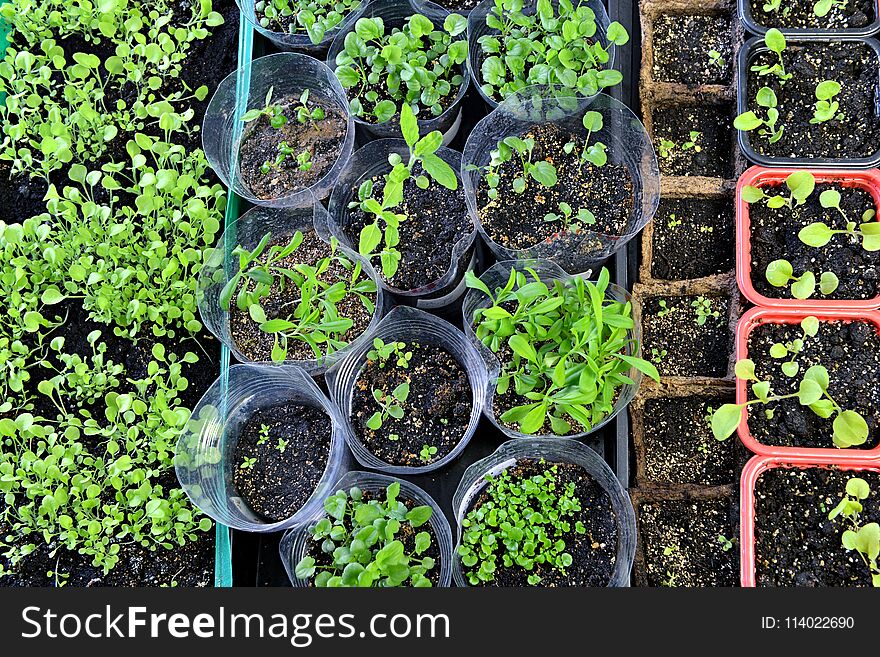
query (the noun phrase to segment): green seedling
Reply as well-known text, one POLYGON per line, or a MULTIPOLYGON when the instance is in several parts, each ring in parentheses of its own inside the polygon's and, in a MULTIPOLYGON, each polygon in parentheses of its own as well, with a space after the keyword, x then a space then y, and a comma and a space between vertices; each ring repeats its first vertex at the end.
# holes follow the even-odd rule
POLYGON ((802 170, 791 173, 786 177, 785 184, 790 193, 788 197, 781 195, 769 195, 764 189, 752 186, 744 186, 741 192, 742 199, 749 204, 756 203, 762 201, 766 203, 767 207, 775 209, 785 207, 792 209, 805 203, 815 189, 815 177, 809 171, 802 170))
MULTIPOLYGON (((876 213, 874 209, 870 209, 863 213, 860 224, 850 220, 845 229, 833 229, 823 222, 814 222, 801 229, 798 234, 800 241, 812 247, 819 248, 828 244, 835 235, 844 235, 854 242, 861 241, 862 248, 866 251, 872 252, 880 250, 880 222, 875 221, 876 213)), ((839 211, 839 194, 836 196, 823 194, 824 200, 828 205, 823 207, 836 207, 839 211)))
POLYGON ((709 50, 708 55, 708 64, 710 67, 714 66, 718 68, 723 70, 726 64, 725 60, 720 52, 715 50, 709 50))
POLYGON ((577 232, 581 230, 584 225, 592 225, 596 223, 596 218, 592 212, 585 208, 581 208, 575 213, 569 204, 564 202, 560 202, 558 208, 561 214, 557 213, 548 213, 544 215, 544 222, 557 222, 562 223, 566 231, 577 232))
POLYGON ((848 3, 848 0, 818 0, 813 7, 813 11, 814 15, 821 18, 826 16, 834 7, 842 9, 846 7, 848 3))
POLYGON ((762 128, 758 131, 759 135, 768 139, 768 143, 773 144, 780 140, 784 131, 784 126, 777 126, 779 119, 778 101, 775 93, 770 87, 763 87, 758 90, 756 97, 756 103, 761 107, 765 108, 767 116, 764 120, 758 117, 754 111, 749 110, 737 116, 734 121, 734 127, 738 130, 748 132, 762 128))
POLYGON ((867 499, 871 493, 869 485, 863 478, 853 477, 847 481, 844 497, 828 515, 828 520, 833 520, 838 517, 842 517, 847 524, 847 528, 843 533, 841 539, 843 547, 848 551, 855 551, 863 561, 870 574, 873 587, 880 587, 880 564, 877 559, 880 555, 880 526, 877 522, 864 523, 861 516, 863 510, 863 501, 867 499))
POLYGON ((323 108, 318 105, 310 109, 308 105, 310 95, 310 91, 307 87, 301 94, 299 100, 299 104, 293 108, 298 122, 301 124, 311 123, 313 125, 317 122, 325 119, 325 112, 323 108))
MULTIPOLYGON (((582 124, 587 131, 587 135, 584 142, 584 146, 580 155, 579 171, 588 162, 598 167, 606 166, 607 161, 607 146, 601 142, 596 142, 590 145, 590 137, 603 129, 604 121, 602 114, 596 111, 587 111, 582 118, 582 124)), ((573 142, 569 142, 563 145, 563 151, 567 154, 571 154, 577 145, 573 142)))
POLYGON ((253 469, 256 464, 257 459, 254 457, 251 458, 245 457, 239 467, 240 469, 245 470, 253 469))
POLYGON ((261 424, 257 445, 262 445, 268 442, 270 438, 270 427, 265 424, 261 424))
POLYGON ((677 218, 676 214, 672 213, 669 217, 667 224, 668 228, 673 229, 681 225, 682 225, 682 219, 677 218))
POLYGON ((257 0, 255 4, 255 13, 260 26, 271 31, 291 35, 306 34, 313 45, 320 44, 327 33, 336 28, 353 12, 361 6, 360 0, 257 0))
POLYGON ((712 309, 712 300, 703 296, 699 296, 691 302, 691 306, 694 308, 696 315, 696 323, 699 327, 705 325, 708 319, 712 318, 716 319, 720 318, 720 311, 712 309))
MULTIPOLYGON (((805 271, 800 276, 796 276, 793 271, 793 267, 790 262, 784 259, 778 259, 768 264, 765 273, 766 280, 775 287, 791 287, 791 293, 794 298, 801 299, 808 299, 816 292, 816 275, 811 271, 805 271)), ((822 273, 819 279, 819 289, 822 295, 830 295, 836 290, 839 284, 838 277, 833 272, 827 271, 822 273)))
POLYGON ((732 549, 734 544, 734 540, 726 537, 722 534, 719 534, 717 538, 718 542, 721 546, 722 551, 726 552, 732 549))
POLYGON ((366 427, 374 431, 378 430, 382 425, 390 419, 401 420, 404 416, 404 410, 403 405, 407 401, 410 390, 409 384, 405 382, 400 384, 389 394, 379 389, 372 389, 372 395, 375 401, 379 405, 380 410, 373 413, 366 423, 366 427))
POLYGON ((669 306, 667 300, 663 299, 658 300, 658 305, 660 309, 657 313, 657 316, 660 318, 664 317, 672 313, 677 309, 673 306, 669 306))
MULTIPOLYGON (((545 160, 533 161, 534 139, 510 136, 503 139, 491 153, 490 162, 486 169, 486 179, 489 189, 488 194, 489 198, 494 199, 498 197, 498 186, 500 182, 500 176, 497 170, 506 162, 510 162, 516 154, 519 161, 521 172, 513 178, 512 185, 514 193, 523 194, 532 180, 547 188, 554 187, 557 183, 557 170, 551 163, 545 160)), ((474 165, 469 165, 468 170, 480 169, 474 165)))
POLYGON ((242 115, 241 120, 244 122, 251 122, 262 116, 266 117, 273 128, 278 129, 282 128, 289 120, 278 105, 271 104, 274 87, 270 86, 267 92, 264 103, 262 108, 254 108, 249 110, 242 115))
POLYGON ((437 454, 438 448, 434 446, 430 446, 426 444, 424 444, 419 454, 419 457, 422 462, 429 463, 434 457, 437 454))
POLYGON ((770 352, 771 357, 775 359, 789 359, 781 364, 781 368, 784 374, 790 378, 796 377, 800 370, 800 366, 796 358, 800 354, 804 347, 805 341, 808 337, 814 337, 818 334, 819 328, 819 322, 817 318, 813 316, 808 316, 801 321, 800 326, 802 333, 800 337, 784 343, 775 343, 771 345, 770 352))
POLYGON ((390 362, 394 362, 397 366, 404 369, 408 368, 413 355, 412 351, 407 349, 407 345, 405 342, 397 341, 386 343, 379 338, 374 338, 373 343, 373 349, 369 350, 367 354, 368 359, 378 362, 380 369, 385 368, 390 362))
POLYGON ((817 100, 815 104, 814 115, 810 120, 810 124, 817 124, 826 122, 835 119, 841 120, 845 117, 839 112, 839 103, 834 98, 841 90, 841 85, 835 81, 831 80, 825 80, 817 85, 815 92, 817 100))
POLYGON ((783 84, 792 77, 792 73, 787 73, 784 66, 783 53, 787 45, 784 35, 777 28, 772 28, 767 31, 764 40, 765 46, 772 52, 776 54, 778 61, 771 65, 751 65, 750 70, 761 76, 773 75, 777 77, 781 84, 783 84))

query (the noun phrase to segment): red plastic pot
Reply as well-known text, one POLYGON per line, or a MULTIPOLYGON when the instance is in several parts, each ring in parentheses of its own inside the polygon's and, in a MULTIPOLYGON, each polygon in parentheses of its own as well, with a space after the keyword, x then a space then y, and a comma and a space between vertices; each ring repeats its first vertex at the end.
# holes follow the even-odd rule
MULTIPOLYGON (((806 316, 814 316, 824 322, 858 320, 871 322, 880 334, 880 312, 848 309, 842 310, 821 310, 752 308, 743 315, 737 324, 736 335, 736 361, 748 358, 748 338, 753 329, 763 324, 799 324, 806 316)), ((827 459, 837 463, 849 463, 870 460, 880 459, 880 444, 870 449, 839 448, 835 447, 823 448, 807 448, 764 445, 757 441, 750 433, 747 413, 743 413, 743 417, 738 427, 738 434, 742 442, 750 451, 761 456, 766 456, 827 459)), ((748 381, 736 378, 736 403, 741 404, 748 401, 748 381)))
MULTIPOLYGON (((880 296, 864 300, 815 300, 783 299, 769 298, 757 292, 752 283, 749 206, 742 198, 741 194, 743 187, 748 186, 763 188, 770 188, 783 185, 788 175, 800 169, 792 168, 770 168, 754 166, 743 173, 738 182, 736 192, 736 237, 737 241, 736 268, 737 283, 741 292, 748 300, 757 305, 772 308, 796 308, 820 311, 824 310, 847 309, 874 310, 880 308, 880 296)), ((861 189, 870 193, 876 206, 880 209, 880 172, 876 169, 858 170, 810 169, 817 183, 836 183, 843 186, 861 189)))
POLYGON ((743 470, 740 485, 740 563, 742 587, 756 587, 755 550, 755 485, 758 478, 764 471, 775 468, 788 467, 806 468, 835 466, 844 471, 865 471, 880 472, 880 463, 867 459, 844 463, 830 457, 818 457, 812 458, 803 456, 777 457, 756 456, 749 461, 743 470))

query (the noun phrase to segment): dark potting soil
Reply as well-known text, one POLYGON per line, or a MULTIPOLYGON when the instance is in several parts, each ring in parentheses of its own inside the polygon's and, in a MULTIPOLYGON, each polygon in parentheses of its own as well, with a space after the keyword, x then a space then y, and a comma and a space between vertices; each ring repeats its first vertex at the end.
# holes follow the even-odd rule
POLYGON ((655 278, 669 280, 693 279, 732 271, 734 267, 735 248, 733 199, 729 198, 697 198, 675 199, 661 198, 653 224, 651 275, 655 278))
POLYGON ((730 304, 729 296, 679 296, 651 297, 646 300, 642 309, 643 331, 643 356, 653 362, 662 376, 701 377, 723 377, 727 374, 733 339, 729 326, 730 304), (712 314, 701 324, 694 302, 699 304, 703 299, 709 302, 708 312, 712 314))
POLYGON ((731 83, 735 62, 733 47, 734 37, 731 14, 724 13, 719 15, 664 14, 658 17, 653 27, 653 75, 656 81, 691 85, 712 84, 725 85, 731 83), (720 60, 710 58, 709 51, 720 53, 720 60))
MULTIPOLYGON (((453 251, 456 244, 475 230, 467 209, 463 188, 459 180, 458 190, 449 190, 432 180, 426 189, 418 188, 414 178, 424 172, 418 162, 412 170, 415 175, 404 182, 403 201, 393 210, 397 213, 406 215, 406 219, 399 224, 399 243, 396 247, 402 256, 398 268, 388 284, 399 290, 415 290, 436 282, 452 267, 453 251)), ((358 244, 361 230, 376 218, 357 207, 349 211, 346 232, 354 245, 358 244)), ((374 197, 380 197, 385 185, 383 174, 373 177, 374 197)), ((373 262, 379 275, 384 277, 379 259, 374 257, 373 262)), ((352 190, 352 197, 356 200, 356 190, 352 190)))
MULTIPOLYGON (((774 75, 758 77, 756 73, 747 73, 748 108, 761 117, 766 116, 765 110, 757 105, 755 99, 759 88, 766 85, 776 93, 779 113, 777 127, 784 126, 783 138, 771 145, 767 138, 757 135, 758 131, 749 132, 749 143, 759 154, 771 156, 812 158, 868 157, 880 150, 880 122, 875 103, 878 87, 878 54, 864 42, 831 42, 790 44, 782 54, 786 71, 794 75, 783 86, 774 75), (810 125, 814 112, 816 85, 825 80, 836 80, 843 89, 836 99, 845 118, 810 125)), ((748 65, 771 65, 779 61, 774 53, 765 52, 751 57, 748 65)))
POLYGON ((798 237, 799 230, 814 222, 822 222, 836 230, 845 230, 849 221, 861 223, 862 214, 869 209, 876 209, 870 192, 848 186, 822 183, 816 185, 815 191, 804 203, 791 209, 786 208, 772 209, 762 202, 751 204, 749 209, 751 252, 751 281, 757 292, 769 298, 792 298, 791 287, 774 287, 767 282, 765 272, 769 263, 782 257, 790 262, 797 277, 809 270, 814 273, 818 282, 821 273, 828 271, 838 275, 839 287, 829 295, 821 294, 818 285, 812 299, 870 299, 880 295, 880 252, 864 251, 860 242, 845 235, 835 235, 827 245, 817 248, 806 245, 798 237), (823 209, 819 200, 821 192, 831 189, 838 191, 841 195, 840 206, 846 216, 834 209, 823 209))
POLYGON ((804 29, 808 28, 824 30, 855 29, 866 27, 874 21, 876 16, 876 0, 847 0, 842 6, 834 4, 829 12, 823 17, 816 16, 813 10, 815 3, 811 0, 784 3, 775 11, 770 12, 764 11, 765 0, 750 0, 750 7, 753 20, 759 25, 767 27, 804 29))
POLYGON ((648 585, 654 587, 731 587, 739 585, 739 533, 737 529, 735 503, 730 497, 711 499, 672 499, 643 501, 638 504, 637 511, 640 539, 644 557, 648 585))
POLYGON ((322 409, 293 402, 288 402, 261 409, 251 416, 241 430, 232 459, 234 484, 238 493, 253 511, 273 522, 278 522, 291 517, 305 504, 314 492, 327 466, 331 441, 332 421, 322 409))
POLYGON ((22 175, 11 177, 11 171, 9 163, 0 161, 0 215, 7 224, 19 223, 29 218, 45 212, 46 206, 43 200, 49 185, 43 180, 22 175))
MULTIPOLYGON (((818 336, 804 338, 804 346, 796 359, 800 366, 799 375, 789 378, 780 369, 783 360, 770 357, 770 348, 775 343, 788 343, 803 336, 799 325, 762 324, 753 329, 748 338, 748 355, 755 362, 757 378, 771 381, 773 393, 781 395, 797 392, 802 375, 809 367, 820 364, 828 369, 830 382, 828 393, 842 409, 853 410, 864 416, 869 428, 868 440, 858 449, 866 449, 877 445, 880 438, 880 338, 874 325, 868 322, 820 322, 818 336)), ((748 407, 748 425, 751 435, 759 442, 766 445, 835 448, 832 441, 834 417, 823 419, 794 398, 772 403, 773 418, 766 418, 767 405, 757 404, 748 407)))
POLYGON ((475 8, 479 4, 479 0, 442 0, 436 3, 451 12, 456 12, 464 14, 475 8))
POLYGON ((344 114, 337 105, 312 93, 307 100, 306 107, 311 111, 320 107, 326 113, 322 120, 311 120, 301 123, 296 119, 297 108, 301 107, 300 98, 291 96, 272 99, 272 104, 280 109, 289 120, 280 128, 273 128, 268 117, 261 115, 247 126, 241 140, 239 165, 242 182, 258 199, 276 199, 306 188, 320 180, 339 158, 342 143, 346 136, 347 122, 344 114), (279 164, 275 165, 281 144, 286 144, 295 150, 279 164), (297 160, 299 154, 309 152, 309 161, 304 165, 300 165, 297 160), (264 174, 261 169, 267 162, 271 167, 264 174), (300 168, 310 165, 307 169, 300 168))
MULTIPOLYGON (((550 243, 578 236, 586 232, 614 236, 625 233, 633 212, 633 179, 627 167, 609 162, 601 168, 589 163, 581 164, 580 155, 585 145, 583 138, 565 131, 556 124, 548 123, 536 127, 520 137, 535 139, 532 162, 544 160, 556 166, 558 183, 549 189, 529 177, 524 193, 515 193, 512 182, 524 172, 520 158, 515 157, 499 166, 500 180, 497 199, 489 199, 485 175, 481 176, 477 197, 482 226, 492 240, 506 248, 517 250, 531 247, 543 242, 550 243), (559 221, 547 221, 543 218, 549 213, 561 215, 560 202, 569 203, 575 216, 580 208, 590 210, 596 217, 595 223, 569 229, 559 221), (563 146, 571 141, 576 145, 570 154, 564 153, 563 146)), ((577 240, 571 246, 577 249, 577 240)))
MULTIPOLYGON (((275 336, 260 330, 258 324, 252 320, 247 310, 239 310, 233 296, 230 313, 230 332, 240 351, 252 361, 271 362, 271 354, 275 341, 275 336)), ((303 232, 303 242, 289 257, 277 263, 278 267, 290 269, 299 264, 314 266, 318 261, 331 256, 331 247, 319 238, 314 231, 303 232)), ((269 296, 260 301, 267 319, 286 318, 292 314, 300 298, 298 289, 295 285, 287 284, 282 291, 276 279, 269 296)), ((343 337, 343 341, 350 342, 363 333, 374 315, 355 294, 349 294, 336 305, 338 316, 352 320, 352 326, 343 337)), ((317 279, 329 285, 340 281, 350 284, 351 272, 334 258, 328 267, 317 279)), ((316 354, 305 341, 290 339, 288 343, 286 360, 310 360, 316 358, 316 354)), ((274 244, 287 244, 284 240, 270 241, 266 251, 274 244)), ((358 281, 367 277, 362 273, 358 281)), ((374 303, 375 295, 368 295, 374 303)))
POLYGON ((647 399, 644 406, 644 425, 645 477, 655 483, 718 485, 732 484, 739 479, 739 468, 738 441, 734 439, 719 441, 713 437, 710 423, 713 410, 725 403, 733 403, 735 396, 731 393, 724 396, 695 395, 684 397, 668 397, 647 399))
MULTIPOLYGON (((498 559, 494 580, 484 585, 502 587, 528 587, 528 575, 535 574, 541 578, 540 587, 587 586, 606 586, 610 580, 616 564, 618 539, 617 520, 608 493, 581 467, 575 464, 561 462, 557 463, 525 459, 520 459, 508 470, 515 479, 522 479, 542 474, 555 464, 559 467, 556 476, 558 490, 570 483, 575 483, 575 495, 581 504, 581 510, 569 518, 570 532, 560 532, 558 539, 563 540, 566 546, 565 551, 572 556, 572 564, 563 572, 556 568, 537 563, 530 572, 516 565, 507 567, 498 559), (586 528, 586 533, 580 535, 573 529, 579 520, 586 528)), ((485 491, 475 499, 468 512, 479 507, 489 499, 485 491)))
POLYGON ((438 461, 451 452, 463 439, 469 424, 474 401, 468 378, 464 369, 450 353, 438 346, 409 342, 405 349, 413 353, 407 368, 400 367, 394 358, 387 360, 383 366, 380 360, 367 360, 356 381, 351 406, 353 410, 352 425, 358 438, 371 453, 381 460, 392 465, 418 467, 438 461), (401 420, 389 416, 376 431, 365 426, 371 416, 382 408, 373 397, 373 390, 378 390, 388 395, 401 383, 408 383, 410 390, 406 401, 398 404, 405 412, 401 420), (421 458, 420 453, 425 445, 438 450, 426 459, 421 458))
MULTIPOLYGON (((442 562, 437 534, 430 521, 416 528, 407 522, 402 522, 395 539, 402 542, 405 554, 415 554, 415 539, 418 533, 427 532, 431 538, 431 542, 429 546, 424 552, 417 556, 418 559, 433 558, 436 565, 424 575, 430 580, 433 586, 439 585, 442 562)), ((333 555, 323 552, 320 542, 308 540, 306 554, 314 559, 317 571, 333 568, 333 555)), ((385 494, 378 496, 369 491, 363 491, 362 500, 367 502, 377 499, 381 501, 385 501, 385 494)), ((410 510, 421 505, 405 497, 402 490, 398 499, 410 510)), ((346 528, 350 530, 350 517, 345 517, 346 528)), ((308 586, 314 586, 312 579, 308 586)))
POLYGON ((842 533, 852 526, 843 515, 829 521, 828 514, 844 498, 847 480, 859 476, 869 484, 869 497, 862 501, 863 511, 859 514, 861 525, 880 521, 880 474, 868 471, 845 471, 813 467, 808 469, 772 468, 759 475, 755 485, 755 553, 756 585, 761 586, 797 586, 801 587, 840 586, 871 586, 870 571, 856 551, 847 551, 842 545, 842 533))
POLYGON ((656 110, 653 114, 653 143, 657 152, 660 174, 668 176, 701 176, 730 179, 734 176, 733 148, 734 144, 734 135, 732 127, 733 114, 732 107, 727 104, 714 105, 688 106, 679 105, 656 110))

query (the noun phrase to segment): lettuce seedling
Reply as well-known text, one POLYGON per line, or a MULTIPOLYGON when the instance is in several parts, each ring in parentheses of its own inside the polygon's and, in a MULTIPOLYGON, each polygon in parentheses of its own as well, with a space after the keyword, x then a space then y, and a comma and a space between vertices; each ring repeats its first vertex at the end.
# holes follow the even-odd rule
MULTIPOLYGON (((282 128, 288 121, 288 117, 283 112, 280 106, 272 104, 272 100, 274 87, 270 86, 267 92, 262 108, 254 108, 246 112, 241 116, 241 121, 246 122, 251 122, 262 116, 266 117, 273 128, 278 129, 282 128)), ((309 90, 305 90, 306 98, 309 90)))
MULTIPOLYGON (((595 111, 587 111, 582 118, 582 124, 587 131, 583 148, 580 155, 580 162, 579 171, 588 162, 598 167, 606 166, 607 161, 607 146, 601 142, 596 142, 590 145, 590 138, 593 134, 602 130, 604 123, 602 113, 595 111)), ((567 154, 572 154, 576 145, 574 142, 568 142, 563 147, 563 151, 567 154)))
MULTIPOLYGON (((791 292, 793 297, 802 300, 810 298, 816 291, 816 275, 811 271, 807 270, 799 276, 794 275, 792 263, 784 259, 778 259, 769 263, 765 271, 765 277, 768 283, 775 287, 788 287, 791 283, 791 292)), ((826 271, 821 274, 819 281, 819 287, 821 294, 826 295, 832 294, 839 286, 839 279, 832 271, 826 271)))
POLYGON ((378 362, 380 369, 385 368, 389 362, 394 361, 399 368, 407 369, 413 356, 413 352, 407 349, 407 343, 398 341, 386 343, 379 338, 374 338, 373 343, 373 349, 369 350, 366 357, 370 360, 378 362))
POLYGON ((709 50, 708 55, 708 66, 714 66, 720 69, 724 68, 726 64, 725 60, 720 52, 715 50, 709 50))
POLYGON ((761 128, 757 134, 768 139, 768 143, 773 144, 780 140, 784 131, 784 126, 776 127, 779 120, 779 111, 777 107, 778 101, 775 93, 770 87, 762 87, 757 91, 756 101, 759 106, 767 109, 767 119, 760 119, 754 111, 750 110, 738 115, 734 121, 734 127, 738 130, 749 132, 761 128))
POLYGON ((560 214, 551 212, 544 215, 544 222, 557 222, 562 223, 565 231, 578 232, 583 228, 583 225, 591 225, 596 223, 596 216, 589 210, 585 208, 581 208, 575 213, 570 205, 565 202, 559 202, 558 207, 560 214))
POLYGON ((404 418, 404 410, 402 406, 409 397, 410 388, 408 383, 404 382, 399 385, 389 394, 382 390, 378 389, 372 389, 372 395, 380 410, 373 413, 366 423, 367 427, 372 430, 378 430, 384 422, 391 418, 398 420, 404 418))
POLYGON ((815 92, 817 100, 815 104, 814 116, 810 120, 810 124, 817 124, 829 121, 835 118, 839 120, 844 118, 842 113, 839 113, 839 104, 834 98, 841 90, 841 86, 838 82, 831 80, 825 80, 817 85, 815 92))
MULTIPOLYGON (((851 220, 845 229, 833 229, 823 222, 813 222, 799 231, 798 236, 803 243, 816 248, 823 247, 836 235, 845 235, 855 242, 861 240, 862 248, 866 251, 872 252, 880 250, 880 223, 874 220, 876 212, 873 208, 863 212, 860 225, 851 220)), ((825 207, 837 209, 843 214, 839 207, 839 195, 827 195, 823 194, 825 207)))
POLYGON ((694 308, 696 315, 696 324, 699 326, 704 326, 709 318, 720 319, 720 311, 712 309, 712 300, 703 296, 699 296, 691 302, 691 306, 694 308))
POLYGON ((340 25, 345 18, 361 5, 361 0, 256 0, 255 5, 255 12, 258 21, 263 28, 276 32, 295 34, 306 32, 312 44, 317 45, 323 40, 326 33, 340 25))
POLYGON ((766 32, 764 40, 765 46, 771 51, 777 55, 778 61, 771 65, 751 65, 750 71, 758 73, 759 77, 769 75, 775 75, 779 80, 782 85, 793 76, 791 73, 786 73, 784 65, 783 54, 787 44, 784 35, 777 28, 771 28, 766 32))
POLYGON ((425 444, 422 448, 419 454, 419 457, 422 462, 429 463, 438 452, 438 447, 432 446, 425 444))
POLYGON ((880 564, 877 559, 880 555, 880 525, 875 522, 862 524, 861 514, 864 510, 862 502, 868 498, 871 492, 868 483, 863 479, 856 476, 847 481, 844 496, 838 504, 828 515, 828 520, 833 520, 838 517, 842 517, 847 523, 847 528, 841 536, 842 545, 848 551, 856 551, 869 571, 873 587, 880 587, 880 564))
POLYGON ((790 193, 788 197, 781 195, 769 195, 764 189, 752 186, 744 186, 741 192, 742 199, 749 204, 764 201, 769 208, 777 209, 784 207, 791 209, 805 203, 815 188, 815 177, 809 171, 802 170, 791 173, 786 177, 785 184, 790 193))
POLYGON ((847 6, 849 0, 818 0, 813 7, 813 12, 816 17, 825 17, 835 7, 843 9, 847 6))

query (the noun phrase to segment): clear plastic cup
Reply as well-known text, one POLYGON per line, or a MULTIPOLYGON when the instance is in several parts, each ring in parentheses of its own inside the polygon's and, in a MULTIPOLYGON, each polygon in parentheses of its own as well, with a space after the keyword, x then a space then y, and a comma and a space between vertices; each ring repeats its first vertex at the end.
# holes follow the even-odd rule
MULTIPOLYGON (((499 34, 498 30, 490 27, 485 23, 488 15, 492 14, 495 6, 495 0, 482 0, 468 15, 468 66, 474 85, 490 108, 495 108, 500 102, 487 95, 482 88, 482 80, 481 69, 483 58, 482 50, 478 40, 482 36, 490 34, 499 34)), ((615 59, 616 45, 608 43, 606 35, 610 22, 606 8, 601 0, 572 0, 575 7, 583 5, 593 10, 597 28, 595 36, 609 55, 609 60, 605 66, 606 69, 613 69, 615 59)), ((521 11, 526 15, 534 15, 537 10, 537 0, 525 0, 525 5, 521 11)), ((551 0, 554 9, 554 13, 558 15, 558 0, 551 0)), ((573 89, 568 92, 574 94, 573 89)))
POLYGON ((354 146, 355 130, 344 89, 329 68, 322 62, 306 55, 294 53, 278 53, 254 59, 249 67, 229 75, 220 83, 207 108, 202 128, 202 143, 209 164, 227 187, 239 196, 257 205, 272 207, 296 207, 312 195, 320 200, 326 198, 346 164, 354 146), (274 99, 292 96, 299 97, 307 88, 312 98, 337 106, 347 119, 347 128, 336 162, 310 187, 293 191, 277 199, 260 199, 241 181, 239 153, 245 125, 240 119, 248 110, 263 108, 267 92, 272 87, 274 99))
POLYGON ((196 406, 177 443, 175 461, 175 470, 181 486, 195 506, 217 522, 235 529, 252 532, 272 532, 291 528, 313 516, 321 507, 324 498, 333 490, 332 485, 350 465, 351 458, 344 440, 340 415, 337 409, 323 394, 309 375, 299 367, 258 365, 233 365, 214 382, 196 406), (292 402, 322 410, 332 421, 331 443, 324 472, 313 494, 294 515, 280 522, 270 522, 253 512, 235 489, 233 456, 243 427, 255 412, 287 402, 292 402))
MULTIPOLYGON (((560 440, 564 438, 554 434, 525 434, 505 426, 494 413, 495 381, 502 367, 499 358, 476 337, 472 324, 475 310, 491 305, 490 299, 482 292, 476 289, 469 289, 464 298, 462 308, 464 333, 483 357, 493 385, 488 386, 483 407, 485 415, 498 429, 511 438, 524 439, 545 439, 560 440)), ((575 277, 569 275, 556 264, 546 260, 525 260, 516 262, 506 261, 496 263, 479 277, 493 293, 498 288, 503 288, 508 280, 512 269, 525 272, 526 267, 534 270, 542 282, 550 286, 554 280, 568 281, 575 277)), ((635 382, 619 387, 616 401, 610 413, 587 431, 565 435, 565 439, 583 439, 606 425, 628 406, 637 394, 642 378, 642 373, 634 367, 626 374, 635 382)), ((630 333, 630 341, 624 353, 631 356, 640 356, 641 328, 637 323, 630 333)), ((612 282, 606 289, 606 298, 625 303, 631 301, 631 293, 612 282)))
POLYGON ((457 551, 462 539, 462 523, 472 503, 487 486, 486 475, 498 475, 523 459, 544 459, 550 464, 558 462, 576 464, 585 470, 609 495, 618 531, 617 555, 614 570, 607 587, 629 587, 629 577, 634 558, 636 543, 636 522, 634 510, 629 496, 608 465, 590 448, 575 440, 565 439, 550 442, 536 439, 510 441, 502 444, 493 454, 471 465, 465 472, 453 498, 453 511, 457 526, 456 547, 453 559, 453 576, 457 586, 469 586, 457 551))
MULTIPOLYGON (((440 551, 440 567, 438 587, 448 587, 451 583, 453 552, 451 529, 439 505, 422 489, 408 481, 377 474, 359 471, 353 471, 347 473, 322 496, 322 501, 340 489, 346 491, 355 486, 363 491, 376 495, 384 496, 387 487, 397 481, 400 485, 400 494, 397 499, 412 501, 417 505, 431 506, 433 513, 428 522, 432 529, 440 551)), ((308 530, 325 514, 322 507, 307 522, 298 526, 285 534, 281 540, 279 548, 281 559, 292 585, 296 587, 307 587, 311 584, 294 576, 296 564, 306 555, 311 537, 308 530)))
POLYGON ((449 323, 433 315, 413 308, 400 306, 393 309, 377 326, 362 343, 326 373, 326 381, 331 397, 341 412, 344 420, 345 438, 356 459, 362 466, 393 475, 410 475, 427 473, 442 468, 460 456, 472 438, 477 428, 489 388, 497 375, 497 371, 488 369, 482 356, 464 334, 449 323), (454 357, 457 362, 466 371, 472 394, 472 406, 470 418, 465 434, 455 448, 442 458, 433 463, 418 467, 393 465, 379 459, 362 443, 351 425, 351 421, 354 387, 365 364, 374 338, 379 338, 386 342, 401 341, 441 347, 454 357))
MULTIPOLYGON (((387 157, 393 152, 408 160, 408 147, 402 139, 384 139, 371 142, 359 149, 352 155, 349 165, 340 177, 330 197, 327 231, 352 250, 357 250, 358 235, 348 235, 347 228, 351 222, 348 203, 357 199, 357 190, 362 182, 373 177, 387 173, 391 168, 387 157)), ((475 229, 459 239, 453 247, 449 267, 441 277, 417 288, 406 290, 391 286, 380 276, 383 288, 404 300, 416 301, 420 299, 442 297, 454 291, 460 282, 472 258, 476 239, 475 229)), ((441 148, 435 153, 451 166, 462 185, 460 172, 462 168, 461 153, 445 148, 441 148)))
MULTIPOLYGON (((238 258, 230 255, 237 244, 249 249, 254 249, 268 231, 275 238, 290 239, 298 231, 305 233, 315 229, 320 238, 329 244, 330 237, 318 227, 326 225, 326 209, 315 200, 298 208, 275 208, 255 207, 225 226, 224 233, 215 246, 206 253, 205 263, 199 274, 197 297, 200 314, 205 325, 219 340, 225 344, 240 362, 252 362, 240 349, 230 329, 230 313, 221 307, 219 299, 224 286, 238 271, 238 258)), ((376 283, 377 289, 373 317, 363 333, 345 347, 319 359, 285 361, 285 364, 296 365, 313 375, 319 374, 343 357, 345 353, 361 342, 380 320, 384 310, 384 297, 377 273, 364 258, 340 244, 339 249, 348 258, 362 263, 364 273, 376 283)))
MULTIPOLYGON (((380 17, 384 20, 386 37, 395 28, 400 28, 410 16, 421 13, 434 23, 435 29, 441 29, 446 18, 451 12, 438 5, 427 0, 420 2, 413 0, 372 0, 363 10, 357 18, 367 18, 380 17)), ((470 83, 470 78, 466 65, 462 64, 459 70, 464 79, 454 96, 454 100, 444 112, 436 117, 420 118, 418 122, 420 132, 423 136, 437 129, 444 134, 444 144, 448 144, 454 137, 460 123, 461 105, 470 83)), ((402 138, 399 122, 399 115, 395 115, 391 120, 380 124, 372 123, 357 116, 353 117, 355 122, 371 139, 393 138, 402 138)), ((354 30, 354 22, 347 22, 345 28, 340 30, 330 46, 326 62, 328 67, 335 72, 337 55, 343 50, 346 35, 354 30)), ((465 39, 467 34, 463 34, 456 38, 465 39)))
POLYGON ((660 175, 653 144, 643 125, 631 110, 620 102, 602 93, 590 98, 571 96, 569 91, 559 87, 536 86, 527 88, 507 99, 475 126, 466 143, 462 157, 462 174, 468 206, 479 232, 498 260, 509 260, 542 258, 554 261, 570 273, 580 273, 600 264, 638 234, 653 217, 658 207, 660 194, 660 175), (509 249, 493 241, 480 222, 477 194, 482 172, 466 169, 470 165, 484 167, 491 161, 490 153, 504 137, 523 135, 534 126, 551 122, 574 134, 584 136, 587 132, 581 122, 586 111, 597 111, 603 115, 603 129, 590 137, 607 145, 608 164, 624 165, 628 170, 633 183, 633 208, 621 235, 609 235, 585 229, 577 235, 568 234, 549 243, 544 242, 522 250, 509 249))
POLYGON ((351 10, 335 28, 327 31, 319 43, 315 44, 304 29, 293 34, 280 32, 275 32, 263 27, 260 23, 255 10, 256 0, 235 0, 241 14, 245 19, 256 31, 274 44, 279 50, 286 51, 296 50, 316 57, 325 52, 334 38, 344 27, 358 18, 369 0, 365 0, 351 10))

